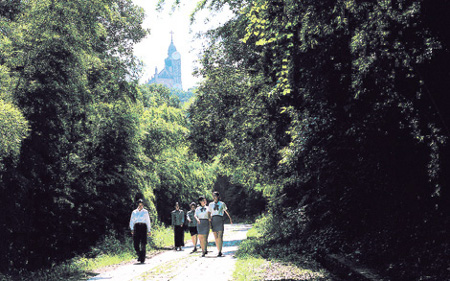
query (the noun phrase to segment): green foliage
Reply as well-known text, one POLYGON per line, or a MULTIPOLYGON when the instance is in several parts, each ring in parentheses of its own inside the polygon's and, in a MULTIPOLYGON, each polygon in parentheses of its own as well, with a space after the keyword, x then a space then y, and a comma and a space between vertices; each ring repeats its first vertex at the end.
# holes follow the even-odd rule
POLYGON ((49 268, 44 268, 32 271, 26 270, 14 270, 4 275, 0 274, 0 280, 78 280, 82 280, 87 278, 97 269, 117 264, 124 261, 134 260, 135 256, 131 238, 123 240, 118 240, 117 234, 109 233, 100 241, 85 255, 75 257, 62 263, 54 264, 49 268))
POLYGON ((257 219, 252 228, 248 231, 247 238, 240 245, 236 255, 238 259, 237 265, 233 275, 236 280, 264 280, 276 278, 281 278, 297 280, 330 280, 329 274, 320 266, 304 251, 297 245, 293 243, 287 244, 284 240, 277 236, 277 232, 286 227, 281 225, 274 227, 277 221, 272 214, 268 214, 257 219))
MULTIPOLYGON (((239 4, 234 1, 203 1, 200 7, 230 5, 236 16, 215 30, 207 32, 211 41, 204 53, 199 73, 205 77, 190 111, 192 147, 203 160, 219 159, 235 177, 247 186, 264 191, 271 203, 271 211, 277 220, 267 222, 282 243, 295 247, 303 245, 311 250, 350 252, 363 249, 367 262, 384 270, 403 257, 411 255, 409 246, 418 243, 424 247, 432 240, 442 246, 448 245, 448 239, 440 234, 427 232, 423 222, 429 222, 443 233, 450 221, 447 215, 450 197, 448 189, 450 113, 444 105, 448 103, 448 64, 450 60, 448 33, 442 22, 449 23, 442 11, 449 9, 448 2, 436 4, 426 1, 304 1, 284 0, 276 1, 257 0, 239 4), (369 245, 365 237, 379 236, 382 228, 390 242, 369 245), (390 256, 383 255, 386 244, 390 249, 390 256), (361 240, 368 244, 361 248, 361 240)), ((388 272, 403 280, 417 278, 417 272, 394 269, 388 272)), ((438 271, 446 273, 444 263, 440 261, 438 271)), ((430 268, 430 263, 423 262, 422 268, 430 268)), ((409 263, 410 267, 418 267, 417 263, 409 263)), ((445 256, 445 250, 441 250, 440 256, 445 256)))
POLYGON ((174 228, 170 227, 157 226, 152 230, 151 243, 151 247, 158 249, 168 248, 174 245, 174 239, 173 229, 174 228))
MULTIPOLYGON (((14 85, 15 80, 11 77, 9 68, 0 64, 0 134, 2 137, 0 140, 0 170, 3 170, 3 161, 6 157, 16 160, 20 152, 20 150, 23 140, 29 135, 29 125, 22 112, 15 104, 11 94, 11 90, 14 85)), ((0 50, 0 58, 2 54, 0 50)))
MULTIPOLYGON (((139 119, 143 107, 133 103, 137 93, 132 80, 137 67, 132 55, 132 45, 144 36, 145 32, 141 27, 143 13, 128 1, 114 1, 106 3, 102 1, 25 1, 14 7, 14 15, 2 15, 2 31, 0 48, 2 76, 1 99, 14 104, 23 114, 29 125, 29 135, 22 143, 18 165, 6 163, 1 175, 0 192, 2 217, 0 221, 2 237, 7 237, 0 243, 2 270, 22 267, 36 268, 69 258, 76 252, 85 250, 96 242, 109 229, 122 229, 127 222, 133 196, 139 186, 137 182, 139 171, 139 119)), ((12 107, 5 107, 19 127, 16 133, 9 128, 17 145, 26 132, 26 123, 12 107)))
POLYGON ((171 94, 175 96, 177 96, 180 101, 181 104, 185 104, 186 103, 194 96, 194 92, 190 91, 192 90, 184 91, 176 88, 172 88, 171 90, 171 94))
POLYGON ((205 192, 215 176, 213 168, 204 165, 188 151, 185 139, 188 133, 188 122, 179 100, 169 89, 159 86, 137 86, 140 67, 133 54, 133 46, 145 36, 147 31, 142 28, 143 10, 134 5, 131 0, 93 1, 33 0, 29 1, 10 1, 0 4, 0 130, 3 136, 0 142, 0 211, 3 215, 0 219, 0 236, 5 238, 0 243, 0 270, 5 271, 21 268, 33 269, 50 266, 87 251, 101 239, 109 249, 97 248, 97 254, 114 248, 118 251, 125 250, 106 234, 111 232, 123 234, 136 198, 144 197, 154 223, 158 224, 158 212, 165 221, 169 215, 165 198, 182 195, 178 200, 191 201, 205 192))
MULTIPOLYGON (((0 161, 4 158, 11 155, 16 156, 19 154, 22 141, 27 136, 28 130, 28 124, 19 109, 11 104, 7 103, 0 99, 0 134, 3 136, 0 140, 0 161)), ((1 163, 0 166, 1 169, 1 163)))
POLYGON ((142 94, 143 103, 145 107, 157 107, 165 104, 168 106, 178 108, 180 107, 180 101, 178 97, 172 94, 172 90, 165 86, 160 84, 146 84, 140 86, 140 90, 142 94))
POLYGON ((175 202, 179 202, 182 207, 188 209, 189 202, 196 201, 199 195, 204 195, 210 190, 216 175, 216 168, 214 164, 208 165, 202 163, 194 154, 190 153, 186 139, 189 132, 189 124, 184 110, 180 108, 179 98, 172 94, 169 89, 163 86, 151 84, 153 85, 141 85, 141 90, 143 102, 146 107, 141 117, 141 126, 142 136, 141 143, 147 164, 148 172, 147 176, 155 196, 155 202, 159 220, 170 225, 170 213, 173 209, 175 202))
POLYGON ((260 258, 247 258, 245 259, 240 259, 238 263, 237 261, 235 272, 234 270, 233 275, 234 280, 238 280, 242 281, 247 280, 263 280, 262 278, 262 274, 264 270, 263 268, 262 268, 265 263, 265 260, 260 258))

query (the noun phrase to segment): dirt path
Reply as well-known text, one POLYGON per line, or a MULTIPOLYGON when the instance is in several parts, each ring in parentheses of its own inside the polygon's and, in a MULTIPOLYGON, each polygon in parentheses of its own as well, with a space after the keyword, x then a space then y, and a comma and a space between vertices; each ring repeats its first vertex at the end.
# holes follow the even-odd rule
MULTIPOLYGON (((143 264, 136 263, 119 267, 115 270, 103 273, 88 280, 88 281, 101 280, 127 281, 168 280, 176 281, 185 280, 190 280, 208 278, 212 278, 209 280, 221 281, 232 280, 232 275, 236 260, 234 256, 239 244, 246 239, 246 234, 252 225, 244 224, 236 224, 232 225, 226 224, 225 226, 223 251, 224 257, 217 257, 217 250, 215 246, 213 233, 209 234, 208 253, 203 259, 199 252, 195 253, 191 253, 193 247, 192 242, 187 243, 183 251, 170 251, 164 252, 149 259, 143 264)), ((186 237, 190 237, 188 233, 186 237)))

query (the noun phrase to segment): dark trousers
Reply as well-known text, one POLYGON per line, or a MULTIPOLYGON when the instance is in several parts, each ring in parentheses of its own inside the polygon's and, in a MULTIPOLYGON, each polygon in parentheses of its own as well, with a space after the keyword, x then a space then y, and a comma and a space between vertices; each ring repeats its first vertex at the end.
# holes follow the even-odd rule
POLYGON ((134 227, 134 237, 133 235, 134 248, 138 256, 138 260, 142 261, 143 263, 145 260, 146 251, 147 237, 147 226, 146 224, 136 223, 134 227))
POLYGON ((174 228, 174 237, 175 247, 179 247, 184 246, 184 230, 182 226, 176 225, 174 228))

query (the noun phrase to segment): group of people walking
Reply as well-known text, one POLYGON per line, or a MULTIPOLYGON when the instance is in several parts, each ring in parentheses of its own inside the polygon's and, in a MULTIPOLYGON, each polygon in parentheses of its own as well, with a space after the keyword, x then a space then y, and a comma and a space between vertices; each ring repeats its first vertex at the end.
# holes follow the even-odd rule
MULTIPOLYGON (((209 203, 209 206, 205 197, 200 196, 198 200, 198 206, 194 201, 190 205, 191 210, 187 212, 186 219, 194 248, 192 252, 196 252, 198 240, 200 241, 200 246, 202 250, 202 258, 207 254, 207 242, 210 230, 213 232, 219 257, 223 256, 222 252, 224 225, 224 214, 226 214, 232 225, 232 221, 231 217, 227 211, 227 207, 225 203, 221 201, 219 192, 215 191, 213 194, 213 202, 209 203)), ((172 224, 174 227, 175 250, 181 250, 184 245, 184 232, 183 228, 184 220, 184 212, 179 207, 178 203, 176 203, 175 208, 176 208, 172 213, 172 224)))
MULTIPOLYGON (((201 195, 198 199, 198 205, 194 202, 190 203, 190 210, 185 215, 183 210, 179 206, 178 201, 175 205, 175 210, 171 212, 171 217, 174 233, 175 250, 181 250, 184 245, 184 225, 186 219, 194 248, 192 252, 196 252, 199 240, 203 258, 207 253, 208 236, 211 228, 214 235, 216 245, 218 252, 217 257, 223 256, 222 252, 224 225, 224 214, 226 214, 232 225, 232 220, 227 210, 226 204, 220 200, 220 194, 216 190, 213 194, 213 201, 208 204, 207 199, 201 195)), ((148 212, 144 207, 143 199, 138 199, 138 208, 133 211, 130 220, 130 228, 133 236, 134 248, 137 254, 139 262, 144 263, 145 261, 147 237, 151 235, 151 226, 148 212)))

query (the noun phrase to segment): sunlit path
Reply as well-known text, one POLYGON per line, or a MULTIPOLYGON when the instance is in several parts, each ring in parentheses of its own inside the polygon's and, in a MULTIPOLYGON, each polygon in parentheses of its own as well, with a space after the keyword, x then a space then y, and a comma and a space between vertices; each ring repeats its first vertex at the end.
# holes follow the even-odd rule
POLYGON ((240 243, 246 239, 247 232, 252 226, 248 224, 238 224, 232 225, 226 224, 225 226, 223 250, 222 251, 225 256, 218 258, 213 235, 209 235, 208 253, 205 258, 201 258, 199 252, 190 254, 193 248, 192 242, 187 242, 184 251, 168 251, 146 260, 145 264, 135 264, 125 265, 112 271, 103 273, 88 280, 119 280, 123 281, 130 280, 136 281, 153 280, 191 280, 191 278, 214 278, 214 280, 231 280, 236 260, 234 255, 237 250, 240 243))

